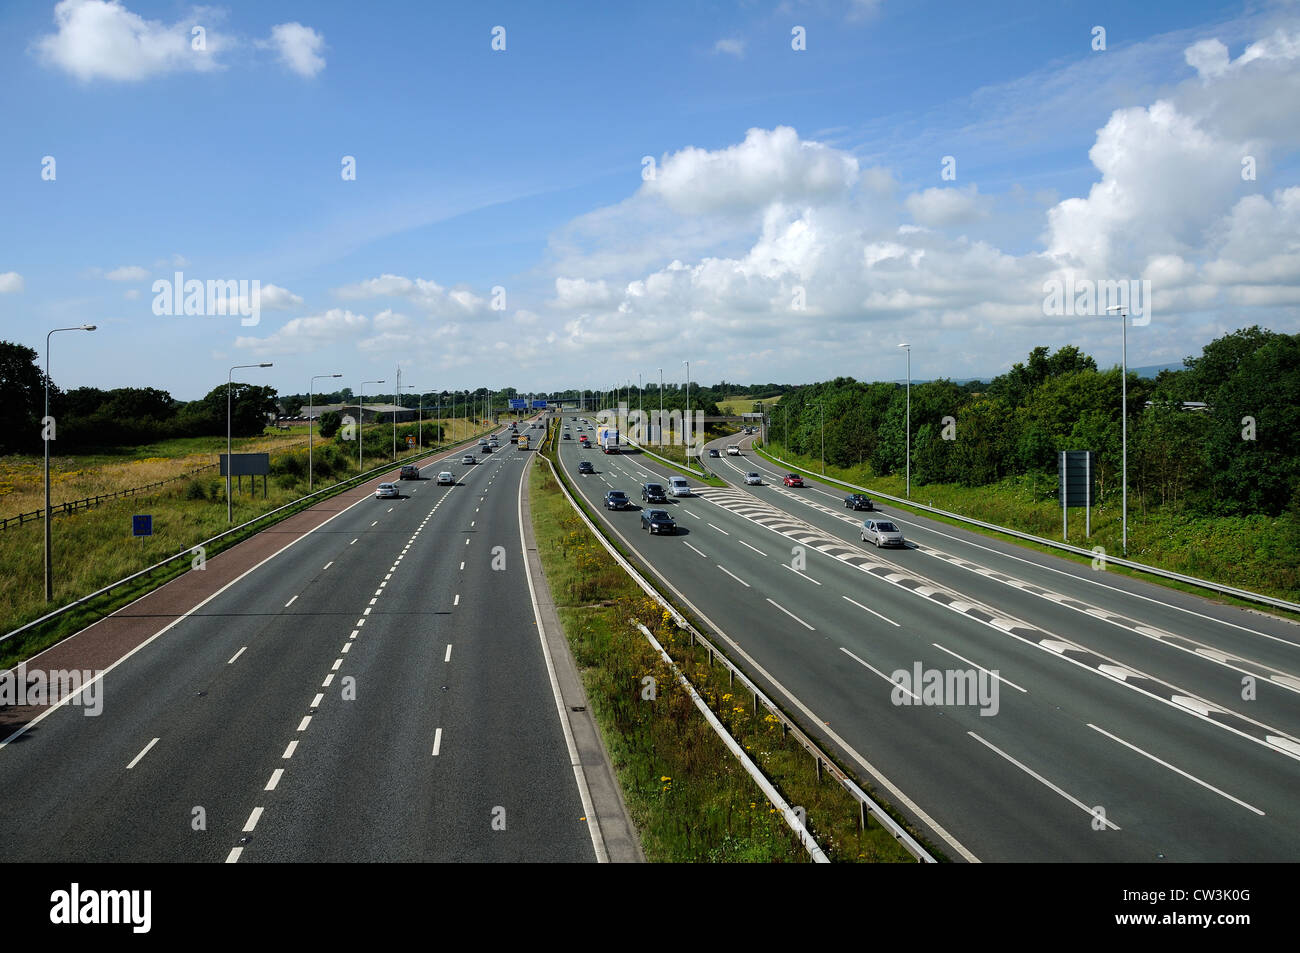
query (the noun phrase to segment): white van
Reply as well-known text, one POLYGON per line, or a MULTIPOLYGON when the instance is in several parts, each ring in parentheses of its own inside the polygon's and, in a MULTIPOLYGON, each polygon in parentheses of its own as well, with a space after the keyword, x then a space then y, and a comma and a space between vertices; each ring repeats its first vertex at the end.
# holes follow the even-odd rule
POLYGON ((691 496, 691 489, 686 479, 680 476, 672 476, 668 478, 669 494, 675 497, 691 496))

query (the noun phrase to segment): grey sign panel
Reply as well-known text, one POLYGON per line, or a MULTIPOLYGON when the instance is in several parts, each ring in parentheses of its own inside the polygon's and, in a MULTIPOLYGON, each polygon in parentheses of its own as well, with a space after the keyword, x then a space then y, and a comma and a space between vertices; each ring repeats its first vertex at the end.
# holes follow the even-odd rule
POLYGON ((246 476, 269 475, 269 453, 264 453, 230 454, 231 469, 227 470, 227 454, 220 454, 220 476, 246 476))
POLYGON ((1058 475, 1060 494, 1063 506, 1090 506, 1095 500, 1095 454, 1091 451, 1061 451, 1058 461, 1058 475))

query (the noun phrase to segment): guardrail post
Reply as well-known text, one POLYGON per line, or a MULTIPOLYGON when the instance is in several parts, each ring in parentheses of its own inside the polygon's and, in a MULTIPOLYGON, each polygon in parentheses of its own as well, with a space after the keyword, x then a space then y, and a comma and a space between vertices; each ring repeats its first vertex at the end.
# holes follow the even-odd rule
POLYGON ((817 781, 820 783, 822 779, 822 761, 820 755, 815 755, 816 767, 816 773, 817 781))

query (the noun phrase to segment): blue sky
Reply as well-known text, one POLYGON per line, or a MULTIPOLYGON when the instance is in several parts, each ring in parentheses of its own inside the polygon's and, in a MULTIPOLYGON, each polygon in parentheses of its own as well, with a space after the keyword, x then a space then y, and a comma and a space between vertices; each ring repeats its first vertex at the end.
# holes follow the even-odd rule
POLYGON ((1119 361, 1114 321, 1045 313, 1043 286, 1052 277, 1151 281, 1154 319, 1129 335, 1131 365, 1176 362, 1216 335, 1249 323, 1300 331, 1300 188, 1298 184, 1300 11, 1294 3, 1038 3, 838 2, 630 4, 191 4, 68 0, 9 4, 0 10, 0 182, 0 336, 40 348, 49 328, 91 321, 99 332, 57 338, 53 375, 60 386, 155 386, 192 400, 223 381, 230 364, 275 361, 255 379, 298 393, 312 374, 342 372, 341 385, 396 374, 421 387, 603 388, 663 368, 671 381, 689 359, 695 380, 803 382, 846 374, 869 380, 901 377, 898 341, 911 340, 917 377, 997 374, 1038 344, 1084 346, 1104 364, 1119 361), (259 280, 263 289, 256 327, 229 316, 155 315, 151 284, 180 270, 186 278, 259 280), (356 157, 355 181, 340 177, 343 156, 356 157), (505 27, 505 51, 491 49, 493 27, 505 27), (1257 162, 1254 179, 1239 174, 1243 155, 1257 162), (804 28, 807 49, 792 50, 793 28, 804 28), (55 179, 42 179, 43 157, 54 157, 55 179), (193 26, 203 27, 205 50, 193 50, 193 26))

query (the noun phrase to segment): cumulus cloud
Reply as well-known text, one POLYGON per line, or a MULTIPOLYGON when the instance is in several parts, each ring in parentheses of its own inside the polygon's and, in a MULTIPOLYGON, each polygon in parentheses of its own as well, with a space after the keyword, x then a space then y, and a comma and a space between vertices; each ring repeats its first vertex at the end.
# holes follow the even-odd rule
POLYGON ((171 24, 146 19, 130 11, 119 0, 62 0, 53 8, 57 32, 39 37, 32 45, 44 61, 84 81, 101 78, 118 81, 136 81, 160 74, 181 71, 203 72, 222 68, 216 57, 228 46, 225 36, 212 28, 212 15, 205 24, 196 19, 198 11, 171 24), (203 29, 201 48, 196 50, 197 39, 193 31, 197 26, 203 29))
POLYGON ((976 184, 963 187, 929 188, 909 196, 905 203, 914 220, 923 226, 938 227, 968 224, 989 218, 991 203, 988 197, 980 196, 976 184))
POLYGON ((743 57, 745 51, 746 43, 743 39, 733 38, 721 38, 714 43, 713 52, 718 53, 725 53, 739 58, 743 57))
POLYGON ((684 214, 723 210, 756 210, 778 201, 829 202, 845 195, 859 176, 858 160, 850 155, 815 142, 801 141, 793 128, 781 126, 772 130, 750 129, 742 143, 712 152, 691 146, 664 158, 653 178, 642 185, 643 193, 661 198, 671 209, 684 214))
POLYGON ((289 355, 311 353, 333 345, 355 341, 372 329, 372 323, 365 315, 342 309, 331 309, 321 314, 292 319, 266 337, 236 337, 235 347, 260 355, 275 353, 289 355))
POLYGON ((267 44, 276 51, 281 63, 291 71, 305 78, 312 78, 325 68, 326 62, 322 55, 325 45, 323 36, 315 30, 296 22, 278 24, 272 28, 271 37, 267 44))
POLYGON ((22 276, 16 272, 7 272, 5 273, 0 273, 0 294, 9 293, 17 293, 24 291, 24 281, 22 276))

